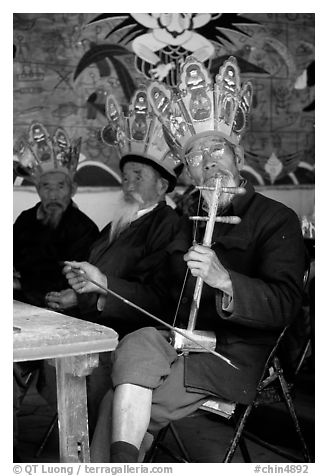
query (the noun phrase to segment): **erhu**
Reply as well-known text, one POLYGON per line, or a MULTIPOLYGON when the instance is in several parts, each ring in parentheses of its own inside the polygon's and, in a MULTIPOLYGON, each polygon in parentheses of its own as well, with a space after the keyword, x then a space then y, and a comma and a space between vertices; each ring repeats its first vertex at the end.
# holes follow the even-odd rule
MULTIPOLYGON (((171 335, 171 342, 174 348, 179 352, 186 354, 190 352, 205 352, 214 351, 216 346, 216 337, 214 331, 195 330, 204 281, 202 277, 197 277, 190 311, 187 329, 183 329, 175 328, 171 335)), ((220 195, 223 193, 240 194, 245 194, 245 189, 241 187, 221 187, 222 176, 215 179, 215 187, 197 186, 198 190, 208 190, 213 191, 211 203, 207 217, 199 216, 192 216, 188 218, 197 221, 207 221, 203 241, 203 246, 211 247, 214 228, 216 222, 235 224, 240 223, 240 218, 236 216, 217 216, 217 212, 220 195)))
MULTIPOLYGON (((110 289, 91 279, 77 266, 67 261, 61 264, 68 264, 79 273, 83 274, 83 279, 94 284, 107 293, 115 297, 163 325, 171 330, 171 343, 178 352, 186 353, 191 352, 205 352, 210 353, 223 360, 231 366, 238 369, 228 358, 215 351, 216 341, 214 332, 195 330, 196 321, 200 302, 203 285, 203 279, 199 277, 197 278, 190 312, 188 325, 187 329, 181 329, 171 325, 120 295, 110 289)), ((241 187, 221 187, 221 177, 216 178, 215 187, 198 186, 197 189, 213 191, 213 199, 209 211, 208 217, 193 216, 188 218, 196 221, 205 220, 207 221, 203 243, 203 245, 210 247, 214 228, 216 222, 220 222, 232 224, 238 224, 241 218, 234 216, 216 216, 220 194, 224 193, 241 194, 245 193, 245 189, 241 187)))

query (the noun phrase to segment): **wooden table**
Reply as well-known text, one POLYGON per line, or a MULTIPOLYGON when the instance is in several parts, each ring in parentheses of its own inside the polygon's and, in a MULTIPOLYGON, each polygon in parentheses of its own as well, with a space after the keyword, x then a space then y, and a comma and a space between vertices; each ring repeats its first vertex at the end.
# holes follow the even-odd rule
POLYGON ((13 344, 14 362, 48 359, 56 366, 60 459, 61 462, 90 462, 87 409, 86 378, 98 364, 98 352, 115 350, 118 340, 117 333, 111 329, 100 325, 61 314, 50 310, 37 307, 14 300, 14 325, 13 344))

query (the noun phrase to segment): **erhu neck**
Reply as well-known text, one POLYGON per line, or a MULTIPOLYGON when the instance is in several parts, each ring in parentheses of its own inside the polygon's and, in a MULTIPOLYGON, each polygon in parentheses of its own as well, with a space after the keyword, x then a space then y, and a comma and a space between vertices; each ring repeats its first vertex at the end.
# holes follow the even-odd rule
MULTIPOLYGON (((241 187, 221 187, 222 177, 216 178, 214 187, 208 187, 202 186, 196 187, 200 190, 212 190, 213 194, 207 217, 193 216, 188 218, 197 221, 207 221, 202 244, 204 246, 211 247, 213 234, 215 225, 216 222, 220 222, 232 224, 236 224, 240 223, 240 218, 235 216, 227 217, 218 217, 217 213, 220 195, 224 193, 241 194, 245 194, 245 189, 241 187)), ((199 308, 203 285, 203 279, 197 276, 189 317, 187 330, 192 331, 195 329, 199 308)))

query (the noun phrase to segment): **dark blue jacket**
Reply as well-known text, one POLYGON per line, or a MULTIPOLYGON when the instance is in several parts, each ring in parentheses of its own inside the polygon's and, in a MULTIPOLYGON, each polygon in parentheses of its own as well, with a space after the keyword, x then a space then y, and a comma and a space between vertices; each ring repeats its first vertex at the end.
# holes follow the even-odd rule
MULTIPOLYGON (((299 311, 302 301, 303 277, 305 266, 304 244, 298 217, 291 209, 254 191, 253 185, 247 184, 246 195, 235 197, 226 215, 238 215, 241 219, 241 223, 237 225, 217 223, 214 230, 212 248, 228 271, 232 280, 234 309, 231 315, 222 310, 222 293, 204 284, 196 328, 214 330, 217 336, 217 351, 228 357, 240 370, 235 369, 211 354, 199 354, 191 353, 186 358, 185 385, 191 389, 199 389, 233 400, 246 403, 252 398, 266 358, 271 347, 285 325, 291 323, 299 311)), ((186 267, 182 257, 192 242, 192 225, 186 223, 179 236, 171 246, 171 293, 176 303, 186 267)), ((196 278, 189 276, 180 308, 178 326, 186 327, 196 278)), ((202 241, 202 231, 199 229, 198 243, 202 241)))
MULTIPOLYGON (((96 266, 107 276, 108 286, 111 290, 128 300, 160 318, 167 320, 173 320, 168 314, 166 304, 168 299, 167 278, 167 267, 168 253, 166 249, 173 240, 179 230, 180 218, 172 208, 162 200, 152 211, 132 222, 130 226, 122 232, 120 236, 110 244, 109 240, 110 224, 103 229, 99 238, 92 247, 88 261, 96 266)), ((107 295, 105 306, 101 313, 97 309, 98 294, 91 293, 83 295, 78 295, 78 302, 81 318, 107 325, 117 331, 121 337, 127 333, 148 325, 156 325, 156 321, 150 319, 146 315, 111 295, 107 295)))

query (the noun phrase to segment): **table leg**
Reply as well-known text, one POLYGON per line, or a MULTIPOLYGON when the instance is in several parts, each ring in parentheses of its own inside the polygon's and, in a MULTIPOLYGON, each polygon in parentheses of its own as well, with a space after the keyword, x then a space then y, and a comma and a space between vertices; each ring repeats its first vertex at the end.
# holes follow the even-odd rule
POLYGON ((87 404, 86 381, 86 375, 90 374, 93 368, 98 365, 98 354, 89 354, 82 356, 56 358, 57 388, 59 437, 60 459, 61 462, 90 462, 87 404))

